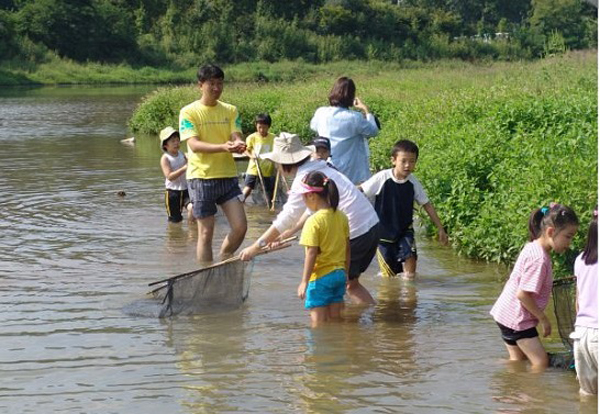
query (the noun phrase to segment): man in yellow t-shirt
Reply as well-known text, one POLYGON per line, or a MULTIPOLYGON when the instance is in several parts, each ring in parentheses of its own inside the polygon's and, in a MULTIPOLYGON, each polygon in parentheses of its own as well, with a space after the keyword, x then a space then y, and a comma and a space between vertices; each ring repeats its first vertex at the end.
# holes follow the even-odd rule
POLYGON ((186 176, 193 205, 193 214, 197 221, 198 231, 197 258, 202 262, 209 262, 213 260, 212 243, 217 205, 220 205, 231 227, 221 246, 220 253, 221 258, 230 257, 242 243, 247 229, 246 216, 239 197, 241 196, 233 153, 243 153, 246 149, 241 132, 241 119, 235 106, 218 101, 223 91, 224 73, 220 68, 214 65, 206 65, 199 68, 197 75, 201 98, 181 109, 179 119, 179 128, 181 140, 186 142, 188 147, 188 167, 186 176))
POLYGON ((275 181, 274 173, 275 169, 271 160, 260 158, 260 154, 268 153, 273 150, 274 134, 269 132, 272 121, 270 116, 264 112, 256 116, 255 121, 256 132, 250 135, 246 139, 247 150, 246 152, 250 159, 246 173, 243 192, 243 200, 245 201, 255 187, 259 171, 262 176, 266 192, 267 199, 272 200, 275 181))

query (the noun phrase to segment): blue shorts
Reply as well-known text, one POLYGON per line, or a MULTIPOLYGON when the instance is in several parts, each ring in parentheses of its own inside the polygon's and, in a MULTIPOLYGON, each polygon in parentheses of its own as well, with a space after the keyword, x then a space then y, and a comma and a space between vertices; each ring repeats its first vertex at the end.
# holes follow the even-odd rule
POLYGON ((306 292, 305 308, 309 309, 317 307, 323 307, 333 303, 339 303, 344 301, 344 297, 346 286, 346 272, 342 269, 337 269, 308 284, 306 292))
POLYGON ((400 236, 398 241, 394 242, 389 242, 380 240, 379 245, 379 249, 385 261, 393 272, 397 274, 403 272, 403 267, 402 263, 411 257, 417 257, 417 251, 414 237, 414 233, 412 229, 410 229, 400 236))
POLYGON ((190 198, 193 204, 193 214, 195 218, 200 219, 215 215, 217 212, 217 204, 221 205, 230 200, 241 195, 241 193, 237 176, 230 178, 200 179, 192 179, 188 180, 188 187, 190 198))

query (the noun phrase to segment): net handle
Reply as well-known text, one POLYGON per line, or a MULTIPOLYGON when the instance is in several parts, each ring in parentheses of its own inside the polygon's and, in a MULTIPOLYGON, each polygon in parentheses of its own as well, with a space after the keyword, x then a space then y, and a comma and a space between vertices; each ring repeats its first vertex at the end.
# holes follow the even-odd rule
MULTIPOLYGON (((152 286, 163 283, 166 283, 195 274, 241 260, 241 256, 238 255, 222 261, 200 269, 194 271, 188 272, 174 276, 161 280, 149 283, 148 286, 152 286)), ((277 246, 271 248, 267 246, 262 249, 256 256, 262 255, 268 253, 286 248, 291 246, 291 241, 297 239, 297 236, 294 236, 281 240, 277 246)), ((159 290, 167 286, 164 285, 148 293, 154 293, 159 290)))

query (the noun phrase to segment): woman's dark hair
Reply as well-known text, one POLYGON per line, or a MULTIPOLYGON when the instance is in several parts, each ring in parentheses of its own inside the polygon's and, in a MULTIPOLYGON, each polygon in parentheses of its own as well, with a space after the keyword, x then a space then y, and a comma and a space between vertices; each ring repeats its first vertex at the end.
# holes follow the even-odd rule
POLYGON ((304 159, 296 163, 292 164, 280 164, 282 169, 285 173, 289 173, 293 171, 295 169, 293 168, 298 168, 305 163, 309 161, 311 155, 307 155, 304 159))
POLYGON ((336 185, 334 181, 330 179, 322 173, 317 171, 313 171, 306 176, 303 180, 304 183, 312 187, 323 188, 323 191, 313 193, 320 197, 327 200, 330 206, 334 211, 337 209, 339 202, 339 193, 336 185))
POLYGON ((529 221, 529 232, 530 242, 540 237, 545 229, 549 227, 554 227, 559 232, 570 225, 578 225, 579 221, 574 211, 569 207, 565 205, 550 203, 550 206, 537 209, 532 212, 529 221))
POLYGON ((256 116, 254 122, 256 124, 261 124, 268 125, 270 128, 272 121, 270 115, 266 113, 261 113, 257 115, 256 116))
POLYGON ((353 106, 355 97, 356 89, 355 85, 352 79, 347 77, 340 77, 335 83, 333 87, 330 92, 328 99, 331 106, 347 108, 353 106))
POLYGON ((224 79, 225 75, 221 68, 217 66, 212 64, 201 66, 198 70, 197 74, 197 78, 199 82, 203 82, 207 81, 211 79, 224 79))
POLYGON ((597 225, 598 218, 597 213, 597 207, 596 207, 589 227, 586 244, 583 253, 582 257, 586 265, 592 265, 597 263, 598 236, 597 225))

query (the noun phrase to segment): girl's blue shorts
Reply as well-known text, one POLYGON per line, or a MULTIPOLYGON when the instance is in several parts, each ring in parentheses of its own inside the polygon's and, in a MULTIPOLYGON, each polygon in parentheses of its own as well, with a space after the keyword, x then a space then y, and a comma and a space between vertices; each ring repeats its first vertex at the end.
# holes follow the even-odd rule
POLYGON ((346 272, 342 269, 337 269, 308 284, 306 292, 305 308, 309 309, 317 307, 323 307, 333 303, 343 302, 346 286, 346 272))

